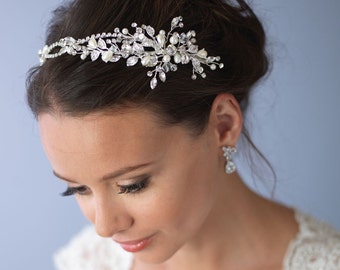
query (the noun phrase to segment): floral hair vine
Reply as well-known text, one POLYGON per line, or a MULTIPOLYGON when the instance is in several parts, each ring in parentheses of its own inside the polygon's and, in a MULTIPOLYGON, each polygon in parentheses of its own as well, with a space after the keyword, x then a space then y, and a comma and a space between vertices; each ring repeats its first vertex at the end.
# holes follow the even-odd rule
POLYGON ((43 65, 47 59, 55 58, 64 54, 68 54, 74 56, 78 54, 83 61, 90 55, 91 60, 95 61, 100 57, 106 63, 119 61, 121 58, 126 59, 126 66, 135 66, 140 59, 142 65, 146 67, 155 67, 154 69, 147 72, 147 76, 152 77, 150 84, 151 90, 157 86, 159 77, 159 81, 165 82, 167 72, 177 70, 177 64, 192 64, 192 74, 191 78, 195 80, 198 74, 203 78, 207 77, 201 64, 206 65, 212 70, 219 68, 223 68, 223 63, 219 63, 221 57, 217 56, 208 56, 206 49, 199 49, 196 44, 195 31, 191 30, 186 33, 180 33, 173 31, 178 28, 183 28, 182 17, 179 16, 172 19, 170 32, 166 33, 163 29, 156 35, 154 28, 151 26, 141 25, 140 27, 135 23, 130 24, 135 30, 135 34, 130 34, 126 27, 121 30, 116 27, 112 33, 104 33, 92 35, 82 39, 75 39, 71 37, 66 37, 48 46, 46 44, 43 49, 39 51, 40 64, 43 65))

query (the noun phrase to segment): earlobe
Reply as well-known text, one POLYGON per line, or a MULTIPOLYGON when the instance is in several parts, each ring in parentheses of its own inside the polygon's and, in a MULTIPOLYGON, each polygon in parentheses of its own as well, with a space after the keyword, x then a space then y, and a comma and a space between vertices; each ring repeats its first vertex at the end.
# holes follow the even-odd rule
POLYGON ((229 94, 219 94, 215 99, 212 105, 210 115, 210 122, 214 130, 217 137, 218 143, 220 147, 225 146, 235 146, 241 133, 242 129, 242 124, 243 120, 242 117, 242 113, 239 104, 233 95, 229 94))

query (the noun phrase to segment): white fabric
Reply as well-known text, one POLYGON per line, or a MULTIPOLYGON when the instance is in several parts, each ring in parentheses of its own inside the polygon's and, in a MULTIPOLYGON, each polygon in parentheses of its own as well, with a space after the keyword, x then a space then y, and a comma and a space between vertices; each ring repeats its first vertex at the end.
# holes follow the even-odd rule
MULTIPOLYGON (((340 270, 340 233, 336 231, 330 226, 315 219, 299 211, 295 211, 295 217, 299 225, 299 232, 295 239, 290 244, 283 262, 283 270, 340 270)), ((131 254, 124 251, 110 239, 105 239, 96 235, 93 227, 88 227, 78 235, 65 247, 54 256, 56 269, 61 270, 130 270, 133 258, 131 254)))
POLYGON ((284 270, 340 270, 340 233, 336 231, 330 226, 309 216, 298 211, 296 211, 295 216, 300 228, 297 236, 289 245, 284 262, 284 270))

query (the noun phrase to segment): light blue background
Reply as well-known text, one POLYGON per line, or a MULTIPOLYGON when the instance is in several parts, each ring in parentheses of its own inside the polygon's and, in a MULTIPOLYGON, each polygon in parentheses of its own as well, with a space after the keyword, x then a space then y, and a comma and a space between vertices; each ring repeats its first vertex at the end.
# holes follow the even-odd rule
MULTIPOLYGON (((340 1, 336 0, 257 0, 253 0, 255 9, 264 21, 269 34, 269 51, 273 55, 274 67, 269 79, 259 86, 254 97, 254 104, 249 115, 254 139, 275 167, 278 177, 276 198, 290 205, 294 205, 340 228, 340 180, 339 176, 340 130, 340 1)), ((60 1, 52 0, 47 1, 39 0, 31 1, 13 0, 1 2, 0 21, 1 42, 0 47, 1 60, 0 69, 0 120, 1 124, 0 141, 0 172, 1 178, 0 211, 0 268, 13 270, 26 269, 42 270, 53 269, 51 255, 59 247, 66 243, 69 238, 86 224, 74 200, 62 198, 58 195, 65 187, 51 176, 51 170, 40 145, 37 126, 25 103, 25 74, 29 67, 38 63, 37 50, 43 46, 45 27, 50 16, 50 12, 60 1)), ((245 167, 239 161, 239 168, 245 167)))

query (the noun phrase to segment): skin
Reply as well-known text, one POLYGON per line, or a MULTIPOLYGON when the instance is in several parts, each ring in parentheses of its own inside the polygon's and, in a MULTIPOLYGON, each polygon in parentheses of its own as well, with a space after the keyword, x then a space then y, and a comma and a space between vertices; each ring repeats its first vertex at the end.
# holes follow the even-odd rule
POLYGON ((193 136, 185 126, 177 125, 164 127, 150 111, 140 108, 123 110, 119 113, 96 113, 81 117, 73 117, 55 113, 42 113, 38 118, 43 146, 57 176, 67 182, 70 187, 83 187, 81 194, 75 194, 82 211, 95 227, 98 234, 104 237, 110 237, 116 241, 129 241, 152 237, 151 243, 144 249, 134 254, 133 270, 157 269, 281 269, 282 261, 289 242, 297 232, 297 226, 294 220, 292 210, 258 196, 245 186, 237 173, 226 175, 224 171, 225 160, 221 146, 235 146, 242 130, 242 115, 238 104, 232 95, 222 94, 215 99, 206 130, 200 136, 193 136), (129 185, 141 181, 146 178, 148 182, 145 188, 135 193, 119 194, 122 185, 129 185), (135 168, 127 172, 126 168, 135 168))

